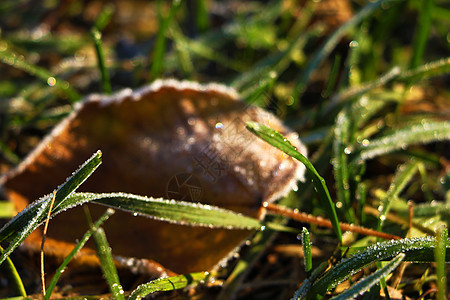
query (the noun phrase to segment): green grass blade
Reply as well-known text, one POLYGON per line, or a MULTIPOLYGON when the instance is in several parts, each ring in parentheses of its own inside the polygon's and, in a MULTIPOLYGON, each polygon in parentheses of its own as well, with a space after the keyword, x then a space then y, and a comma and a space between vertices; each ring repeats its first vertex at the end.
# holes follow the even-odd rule
POLYGON ((112 90, 109 74, 105 64, 105 58, 103 48, 102 39, 102 35, 100 31, 96 28, 92 28, 91 31, 91 35, 93 39, 97 57, 97 61, 98 69, 100 70, 102 86, 103 86, 103 92, 106 94, 111 94, 112 90))
POLYGON ((184 35, 182 31, 176 22, 173 22, 171 30, 169 32, 172 38, 176 43, 179 47, 186 51, 185 56, 188 56, 188 54, 201 58, 213 61, 226 67, 234 70, 240 72, 244 72, 243 63, 232 59, 221 53, 215 48, 215 44, 208 43, 208 40, 196 39, 191 39, 184 35))
POLYGON ((335 208, 324 179, 319 174, 307 158, 298 152, 295 147, 290 144, 288 140, 279 133, 263 125, 258 124, 254 122, 247 122, 247 129, 263 140, 303 163, 313 179, 313 182, 331 222, 336 235, 342 244, 342 235, 335 208))
POLYGON ((111 19, 115 11, 115 8, 113 4, 106 4, 103 8, 99 15, 97 17, 95 23, 93 27, 100 31, 101 31, 107 26, 111 19))
POLYGON ((302 75, 293 82, 298 82, 294 90, 294 99, 298 99, 299 97, 304 91, 310 79, 312 72, 317 69, 320 64, 333 50, 345 34, 352 28, 362 21, 363 19, 371 14, 380 7, 387 4, 387 2, 391 2, 392 0, 388 1, 384 0, 380 0, 374 3, 370 3, 360 10, 356 15, 343 25, 339 28, 327 39, 323 45, 319 50, 313 57, 309 63, 302 75))
MULTIPOLYGON (((221 228, 255 230, 259 230, 263 226, 275 230, 283 230, 292 231, 288 228, 285 228, 275 224, 273 225, 269 223, 265 224, 256 219, 249 217, 224 209, 213 206, 172 200, 157 199, 129 194, 119 193, 102 194, 86 193, 73 193, 56 206, 56 201, 52 213, 52 217, 63 211, 88 202, 94 202, 133 213, 157 219, 180 224, 221 228)), ((2 240, 9 241, 21 238, 18 242, 19 243, 33 230, 43 223, 45 219, 45 205, 49 204, 52 195, 48 195, 30 205, 0 230, 0 236, 2 240)))
MULTIPOLYGON (((27 236, 41 224, 44 222, 49 208, 52 197, 52 195, 47 195, 30 205, 5 225, 0 231, 0 241, 11 241, 8 247, 0 257, 0 264, 9 256, 12 251, 20 245, 27 236)), ((84 182, 95 170, 101 164, 101 152, 99 151, 88 160, 63 184, 58 189, 55 197, 54 210, 57 210, 64 206, 64 200, 84 182)))
MULTIPOLYGON (((450 203, 438 202, 430 204, 421 204, 415 205, 413 211, 413 215, 416 217, 429 217, 439 215, 448 216, 446 217, 450 216, 450 203)), ((406 209, 404 213, 407 213, 406 209)))
POLYGON ((312 262, 311 245, 310 238, 308 230, 304 227, 303 226, 302 233, 302 245, 303 249, 304 257, 305 270, 308 276, 307 276, 308 278, 310 274, 312 269, 312 262))
MULTIPOLYGON (((23 297, 27 297, 27 294, 24 286, 20 276, 17 271, 12 261, 8 256, 6 259, 6 263, 3 267, 8 274, 11 279, 13 287, 18 294, 23 297)), ((0 245, 0 255, 4 255, 4 251, 2 247, 0 245)))
POLYGON ((337 116, 335 124, 335 138, 333 144, 333 170, 335 178, 335 183, 337 199, 342 205, 345 216, 348 222, 353 223, 355 219, 351 206, 350 195, 350 173, 348 161, 347 146, 353 142, 351 117, 349 113, 349 108, 345 107, 337 116))
POLYGON ((103 92, 107 94, 111 94, 112 90, 109 74, 105 63, 105 59, 102 41, 102 36, 101 32, 103 28, 107 25, 111 18, 115 8, 111 5, 106 5, 99 15, 93 27, 90 32, 93 39, 97 57, 97 64, 101 75, 101 79, 103 88, 103 92))
POLYGON ((444 226, 442 226, 437 229, 436 236, 437 245, 435 249, 436 272, 437 280, 437 286, 438 290, 436 299, 441 300, 445 300, 446 298, 447 280, 445 267, 446 259, 445 260, 446 252, 446 246, 448 243, 448 229, 444 226))
POLYGON ((94 224, 85 234, 70 253, 64 260, 62 264, 57 269, 54 276, 47 289, 45 295, 44 300, 48 300, 51 296, 54 289, 58 281, 65 269, 72 259, 86 243, 94 232, 114 213, 114 210, 108 209, 94 224))
POLYGON ((100 261, 102 270, 105 278, 115 299, 118 300, 125 300, 124 291, 120 283, 118 274, 112 256, 111 249, 108 243, 104 230, 100 226, 93 234, 98 256, 100 261))
MULTIPOLYGON (((401 253, 405 254, 404 261, 425 262, 430 262, 434 261, 434 249, 436 246, 436 239, 433 237, 428 237, 424 238, 417 238, 397 240, 393 240, 372 245, 350 257, 341 261, 332 268, 323 276, 314 283, 309 296, 311 300, 316 295, 323 295, 329 290, 347 278, 348 276, 357 272, 362 268, 376 262, 384 260, 389 260, 401 253)), ((450 242, 447 242, 446 249, 446 262, 450 261, 450 242)))
POLYGON ((362 95, 378 87, 386 85, 389 82, 398 77, 401 73, 401 69, 399 67, 395 67, 375 80, 368 82, 363 83, 360 85, 351 87, 339 93, 331 98, 330 103, 327 107, 328 111, 337 104, 362 95))
POLYGON ((361 280, 350 288, 346 290, 338 296, 332 298, 330 299, 336 300, 340 300, 355 299, 356 296, 361 295, 371 288, 373 286, 379 283, 380 280, 388 275, 401 263, 405 256, 405 253, 400 253, 387 264, 382 268, 378 270, 372 274, 361 280))
POLYGON ((195 17, 196 24, 196 28, 199 32, 203 32, 207 31, 210 26, 209 17, 209 13, 208 13, 206 0, 200 0, 195 2, 195 8, 196 15, 195 13, 196 19, 195 17))
POLYGON ((332 92, 336 85, 337 79, 339 74, 339 70, 341 63, 342 58, 341 55, 337 54, 334 58, 327 84, 325 91, 323 92, 323 96, 324 98, 328 98, 332 93, 332 92))
POLYGON ((203 204, 179 201, 150 198, 136 195, 117 193, 109 194, 95 194, 89 195, 94 202, 130 212, 136 214, 174 223, 198 226, 243 229, 259 229, 263 224, 256 219, 221 208, 203 204))
POLYGON ((159 28, 153 52, 151 59, 150 80, 153 80, 159 77, 161 74, 163 66, 166 47, 166 33, 171 23, 176 12, 180 6, 181 2, 182 1, 174 0, 171 3, 169 14, 166 18, 162 17, 162 5, 163 1, 158 1, 158 12, 159 28))
POLYGON ((430 31, 432 18, 431 17, 433 9, 433 4, 434 0, 423 0, 421 4, 422 5, 418 13, 419 13, 418 22, 416 27, 416 31, 414 39, 413 49, 413 53, 410 64, 410 68, 415 68, 421 64, 427 43, 430 31))
POLYGON ((436 61, 430 62, 420 66, 414 69, 403 72, 400 74, 399 79, 406 81, 414 81, 426 79, 426 78, 438 76, 450 73, 450 57, 442 58, 436 61))
POLYGON ((133 291, 129 298, 131 300, 138 300, 152 293, 160 291, 170 291, 183 288, 195 283, 199 283, 206 282, 211 275, 209 272, 200 272, 196 273, 193 273, 182 275, 175 276, 167 278, 163 278, 157 279, 145 284, 140 285, 133 291))
POLYGON ((54 86, 60 90, 71 102, 75 102, 81 99, 81 96, 72 88, 68 82, 57 77, 45 69, 41 67, 32 64, 23 59, 23 56, 17 53, 13 50, 8 48, 7 44, 5 42, 5 47, 1 47, 0 52, 0 61, 6 64, 23 71, 27 73, 40 79, 50 86, 54 86))
POLYGON ((418 171, 419 161, 412 160, 404 165, 399 166, 392 182, 386 194, 381 201, 380 205, 378 209, 379 213, 378 218, 378 223, 377 230, 382 231, 383 224, 390 207, 390 201, 398 197, 401 192, 410 181, 415 173, 418 171))
MULTIPOLYGON (((374 140, 370 140, 368 144, 358 146, 355 150, 359 152, 354 162, 362 160, 366 160, 398 150, 414 144, 423 144, 438 141, 450 140, 450 121, 422 121, 411 125, 406 128, 399 129, 374 140)), ((352 148, 351 152, 355 152, 352 148)))

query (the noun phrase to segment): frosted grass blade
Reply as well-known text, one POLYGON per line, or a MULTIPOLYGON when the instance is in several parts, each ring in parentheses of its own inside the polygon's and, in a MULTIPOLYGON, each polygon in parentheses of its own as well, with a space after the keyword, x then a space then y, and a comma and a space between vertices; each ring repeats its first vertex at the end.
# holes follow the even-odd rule
POLYGON ((366 160, 398 150, 402 149, 410 145, 417 144, 423 144, 440 141, 450 140, 450 121, 422 121, 411 125, 407 128, 403 128, 387 134, 379 138, 370 141, 366 144, 359 146, 355 149, 349 149, 353 152, 359 152, 355 159, 352 161, 355 163, 361 160, 366 160))
MULTIPOLYGON (((8 247, 0 257, 0 264, 10 255, 13 250, 19 246, 28 235, 44 222, 53 195, 47 195, 32 204, 18 214, 0 230, 0 241, 9 241, 10 243, 8 247)), ((79 187, 95 170, 101 163, 101 152, 98 151, 88 160, 63 184, 57 189, 54 206, 54 210, 62 209, 60 208, 65 206, 65 199, 79 187)))
POLYGON ((101 267, 105 278, 113 295, 116 300, 125 300, 124 291, 120 283, 116 267, 115 267, 113 258, 112 257, 111 249, 107 241, 106 235, 103 228, 99 227, 93 234, 98 256, 100 261, 101 267))
MULTIPOLYGON (((397 240, 393 240, 372 245, 350 257, 341 261, 332 268, 323 276, 314 283, 308 298, 313 299, 315 295, 323 295, 329 290, 344 280, 349 276, 357 272, 362 268, 378 261, 389 260, 401 253, 405 254, 404 261, 423 262, 434 262, 434 250, 436 246, 436 239, 431 236, 423 238, 416 238, 397 240)), ((446 250, 446 261, 450 262, 450 241, 447 241, 446 250)))
POLYGON ((342 300, 355 299, 356 296, 361 295, 375 285, 378 284, 380 279, 384 278, 388 275, 401 263, 405 256, 405 253, 400 253, 394 258, 386 265, 372 274, 361 280, 350 288, 346 290, 338 296, 332 298, 330 299, 337 300, 342 300))
POLYGON ((89 239, 95 230, 96 231, 114 212, 114 210, 108 209, 93 225, 85 234, 75 246, 68 256, 64 259, 63 263, 58 267, 52 280, 47 288, 44 300, 48 300, 51 296, 54 288, 55 288, 57 283, 63 272, 72 259, 86 243, 89 239))
POLYGON ((138 300, 152 293, 160 291, 170 291, 183 288, 195 283, 199 283, 207 281, 211 274, 208 272, 200 272, 196 273, 193 273, 182 275, 175 276, 167 278, 163 278, 157 279, 145 284, 138 286, 132 293, 129 298, 131 300, 138 300))
POLYGON ((113 193, 109 194, 88 194, 89 198, 96 203, 123 210, 140 215, 173 223, 200 226, 242 229, 259 229, 263 224, 256 219, 224 209, 217 207, 203 204, 180 201, 150 198, 130 194, 113 193))
POLYGON ((410 181, 418 169, 419 161, 412 160, 404 165, 399 166, 392 182, 385 196, 381 200, 380 205, 378 209, 379 211, 377 231, 381 231, 388 212, 390 207, 390 201, 398 197, 401 192, 410 181))
POLYGON ((345 107, 338 115, 335 122, 335 128, 334 133, 335 137, 333 143, 333 171, 335 178, 335 183, 337 198, 338 201, 343 204, 343 211, 348 222, 353 223, 355 219, 351 206, 350 197, 350 173, 348 161, 347 146, 353 142, 352 129, 352 120, 349 111, 349 107, 345 107))
POLYGON ((305 270, 309 276, 312 269, 312 260, 311 247, 311 243, 309 234, 308 230, 304 227, 303 226, 302 233, 302 246, 304 254, 304 258, 305 270))
POLYGON ((331 198, 324 179, 319 174, 312 164, 310 163, 308 159, 298 152, 295 147, 290 144, 288 140, 279 133, 263 125, 252 122, 247 122, 247 129, 263 140, 303 163, 313 179, 313 182, 331 222, 334 230, 340 242, 342 243, 342 235, 339 223, 332 199, 331 198))

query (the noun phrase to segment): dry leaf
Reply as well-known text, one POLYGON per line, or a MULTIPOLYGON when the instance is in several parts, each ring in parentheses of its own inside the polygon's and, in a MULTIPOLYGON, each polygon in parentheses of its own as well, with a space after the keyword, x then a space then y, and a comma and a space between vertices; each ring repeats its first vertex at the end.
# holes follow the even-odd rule
MULTIPOLYGON (((275 200, 288 192, 303 175, 304 166, 255 137, 245 129, 245 122, 249 120, 265 124, 281 132, 305 155, 305 150, 296 134, 285 128, 277 118, 257 107, 247 105, 239 99, 235 91, 218 84, 202 85, 196 83, 169 80, 159 81, 134 92, 128 88, 112 96, 91 96, 77 106, 74 112, 58 125, 27 158, 20 166, 5 178, 5 189, 10 200, 14 202, 19 212, 31 201, 51 192, 99 148, 103 153, 103 165, 80 187, 79 191, 100 192, 125 192, 156 197, 172 198, 196 201, 227 208, 255 217, 262 202, 275 200)), ((248 231, 188 227, 134 216, 125 212, 117 212, 104 226, 109 241, 115 255, 152 259, 175 272, 184 273, 211 269, 248 235, 248 231)), ((88 228, 82 208, 74 208, 57 216, 50 221, 46 252, 63 255, 72 248, 65 247, 80 238, 88 228)), ((40 245, 40 233, 36 232, 26 240, 31 247, 40 245)), ((106 208, 92 203, 89 207, 94 218, 99 216, 106 208)))

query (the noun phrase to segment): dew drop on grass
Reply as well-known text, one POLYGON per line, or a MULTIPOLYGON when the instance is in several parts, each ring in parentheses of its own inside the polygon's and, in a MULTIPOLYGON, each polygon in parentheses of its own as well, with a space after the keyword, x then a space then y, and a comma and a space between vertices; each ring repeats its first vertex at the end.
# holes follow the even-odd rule
POLYGON ((360 46, 359 45, 358 41, 354 40, 353 40, 349 43, 349 47, 351 48, 355 48, 360 46))
POLYGON ((222 129, 224 127, 223 123, 219 122, 215 124, 215 128, 218 129, 222 129))
POLYGON ((352 153, 352 151, 350 147, 346 147, 344 150, 344 153, 348 155, 352 153))
POLYGON ((47 84, 51 87, 55 86, 56 84, 56 79, 53 77, 49 77, 47 80, 47 84))
POLYGON ((361 143, 363 147, 367 147, 370 143, 371 142, 367 139, 364 139, 361 143))

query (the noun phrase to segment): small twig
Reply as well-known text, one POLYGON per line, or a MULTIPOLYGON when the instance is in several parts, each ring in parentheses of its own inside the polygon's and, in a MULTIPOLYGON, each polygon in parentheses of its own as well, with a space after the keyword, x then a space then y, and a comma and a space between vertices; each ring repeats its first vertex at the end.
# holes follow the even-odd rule
POLYGON ((417 300, 425 299, 424 298, 424 297, 431 293, 436 293, 438 290, 436 288, 432 288, 428 290, 420 296, 417 300))
MULTIPOLYGON (((390 285, 396 289, 397 289, 401 281, 406 268, 409 264, 409 262, 401 262, 396 271, 392 277, 392 285, 390 285)), ((407 237, 411 237, 412 235, 413 223, 413 214, 414 204, 412 201, 408 201, 408 230, 407 237)))
MULTIPOLYGON (((269 203, 264 203, 264 207, 270 212, 282 215, 298 221, 307 223, 311 224, 315 224, 322 227, 333 228, 330 220, 321 217, 317 217, 301 212, 296 209, 294 210, 282 207, 275 204, 269 203)), ((373 236, 389 240, 394 239, 401 239, 401 237, 381 232, 367 228, 351 224, 344 223, 340 223, 340 227, 342 230, 354 232, 359 233, 365 235, 373 236)))
POLYGON ((56 190, 53 190, 53 195, 47 215, 46 221, 44 227, 42 239, 40 254, 41 266, 41 273, 42 293, 44 298, 46 294, 45 276, 44 263, 44 246, 46 238, 46 236, 48 228, 48 224, 50 219, 51 213, 56 196, 56 190))
POLYGON ((408 237, 410 237, 412 232, 413 224, 413 215, 414 203, 412 201, 408 201, 408 211, 409 215, 408 224, 409 225, 408 232, 408 237))

